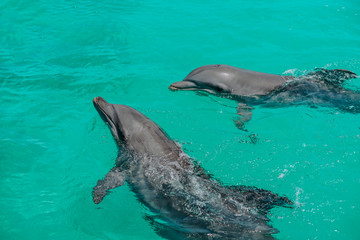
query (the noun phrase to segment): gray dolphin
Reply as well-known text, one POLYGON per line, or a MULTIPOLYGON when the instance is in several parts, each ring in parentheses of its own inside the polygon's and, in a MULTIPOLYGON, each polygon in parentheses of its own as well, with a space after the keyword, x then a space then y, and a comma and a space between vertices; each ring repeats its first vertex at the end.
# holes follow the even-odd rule
POLYGON ((93 190, 93 201, 97 204, 101 202, 109 190, 122 185, 126 182, 136 194, 138 200, 150 210, 145 217, 160 236, 171 239, 274 239, 271 235, 278 231, 268 224, 269 220, 266 215, 269 210, 275 206, 291 207, 292 203, 287 197, 282 197, 269 191, 254 187, 240 186, 225 186, 210 175, 194 161, 184 153, 181 147, 167 136, 165 132, 154 122, 138 111, 130 107, 123 105, 110 104, 100 97, 96 97, 93 101, 95 107, 110 129, 119 149, 119 154, 115 165, 105 177, 97 183, 93 190))
POLYGON ((172 90, 199 90, 234 99, 239 102, 238 113, 241 117, 238 127, 242 128, 243 124, 251 119, 253 106, 259 105, 270 107, 297 104, 306 104, 314 106, 336 107, 344 111, 360 113, 360 93, 349 90, 342 87, 344 80, 357 77, 356 74, 348 70, 338 69, 330 70, 322 69, 303 76, 297 77, 263 73, 252 71, 231 66, 218 64, 219 65, 208 65, 197 68, 188 74, 183 81, 173 83, 168 87, 172 90))

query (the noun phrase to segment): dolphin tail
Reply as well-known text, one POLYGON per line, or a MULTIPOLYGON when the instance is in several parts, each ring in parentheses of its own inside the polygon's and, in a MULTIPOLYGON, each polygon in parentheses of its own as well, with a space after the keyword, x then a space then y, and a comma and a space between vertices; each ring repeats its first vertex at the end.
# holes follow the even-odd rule
POLYGON ((266 212, 272 208, 272 207, 277 206, 292 208, 293 202, 286 197, 279 196, 278 194, 275 194, 270 191, 253 187, 251 187, 242 185, 240 186, 230 186, 229 189, 237 193, 240 193, 243 198, 248 202, 254 202, 257 208, 262 210, 266 212))
POLYGON ((329 70, 322 68, 317 68, 315 72, 312 72, 306 75, 307 76, 313 77, 313 78, 325 81, 325 82, 337 85, 342 85, 344 81, 350 79, 358 77, 354 72, 348 70, 342 69, 335 69, 329 70))
POLYGON ((110 190, 120 186, 124 185, 126 177, 125 171, 120 171, 122 170, 118 167, 113 167, 105 177, 104 179, 98 180, 97 184, 93 189, 93 190, 92 194, 94 203, 96 204, 100 203, 109 191, 110 190))

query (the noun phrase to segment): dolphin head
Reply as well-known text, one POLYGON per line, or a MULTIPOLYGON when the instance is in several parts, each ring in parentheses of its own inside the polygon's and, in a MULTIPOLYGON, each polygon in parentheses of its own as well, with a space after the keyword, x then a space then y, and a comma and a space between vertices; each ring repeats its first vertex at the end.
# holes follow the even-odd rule
POLYGON ((169 90, 196 90, 208 92, 213 94, 230 93, 232 88, 232 83, 235 77, 235 73, 233 67, 225 65, 206 65, 208 66, 203 66, 196 69, 191 72, 181 81, 173 83, 169 86, 169 90))
POLYGON ((94 105, 100 116, 109 127, 116 142, 121 149, 126 148, 140 153, 144 153, 156 155, 162 155, 172 151, 177 148, 176 144, 166 136, 166 134, 161 130, 159 126, 143 114, 129 106, 117 104, 110 104, 101 97, 97 97, 93 99, 94 105))
POLYGON ((93 99, 93 103, 95 108, 98 112, 101 117, 107 125, 108 125, 115 140, 118 144, 123 144, 126 138, 127 133, 126 132, 128 128, 123 125, 129 125, 131 128, 131 124, 128 122, 128 118, 123 117, 127 114, 124 113, 129 111, 129 107, 122 105, 117 105, 108 103, 106 100, 101 97, 97 97, 93 99))

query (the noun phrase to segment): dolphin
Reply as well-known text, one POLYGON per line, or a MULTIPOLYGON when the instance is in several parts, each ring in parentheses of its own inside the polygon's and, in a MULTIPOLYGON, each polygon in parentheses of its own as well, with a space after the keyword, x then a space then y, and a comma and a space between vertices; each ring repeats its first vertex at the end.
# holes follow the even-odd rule
POLYGON ((281 75, 263 73, 234 67, 227 65, 218 64, 216 65, 208 65, 197 68, 189 73, 182 81, 173 83, 169 87, 170 90, 190 90, 203 91, 223 97, 233 99, 239 102, 237 109, 238 114, 241 118, 236 123, 241 130, 245 123, 251 119, 254 106, 275 107, 304 104, 312 106, 335 107, 341 110, 354 113, 360 113, 360 93, 355 91, 349 90, 342 87, 343 82, 347 79, 356 78, 356 74, 348 70, 340 69, 335 69, 331 70, 321 69, 300 77, 281 75))
POLYGON ((98 181, 92 193, 94 203, 99 204, 110 190, 123 185, 127 183, 138 199, 148 210, 145 217, 160 236, 170 239, 253 239, 261 240, 274 239, 272 234, 279 232, 269 224, 268 211, 275 206, 292 207, 293 203, 286 197, 259 188, 241 185, 237 186, 226 186, 206 172, 197 162, 184 153, 180 145, 169 138, 167 134, 155 123, 143 114, 128 106, 108 103, 102 97, 96 97, 93 101, 95 107, 101 117, 109 127, 118 147, 119 153, 115 165, 104 178, 98 181))

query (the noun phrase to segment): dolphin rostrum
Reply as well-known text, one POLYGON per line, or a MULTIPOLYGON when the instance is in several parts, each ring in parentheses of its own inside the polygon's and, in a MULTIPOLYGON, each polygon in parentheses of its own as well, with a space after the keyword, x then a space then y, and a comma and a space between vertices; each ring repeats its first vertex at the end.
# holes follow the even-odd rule
POLYGON ((292 207, 293 203, 286 197, 282 197, 267 190, 242 185, 236 186, 226 186, 209 174, 185 153, 179 145, 168 137, 164 131, 154 122, 138 111, 128 106, 108 103, 101 96, 93 99, 94 106, 110 129, 119 149, 119 154, 115 165, 105 177, 97 183, 93 190, 93 200, 96 204, 100 203, 108 192, 112 189, 127 183, 132 191, 136 194, 138 200, 149 209, 145 217, 160 236, 170 239, 253 239, 261 240, 274 239, 271 234, 278 233, 276 229, 270 226, 267 214, 270 209, 275 206, 292 207))

